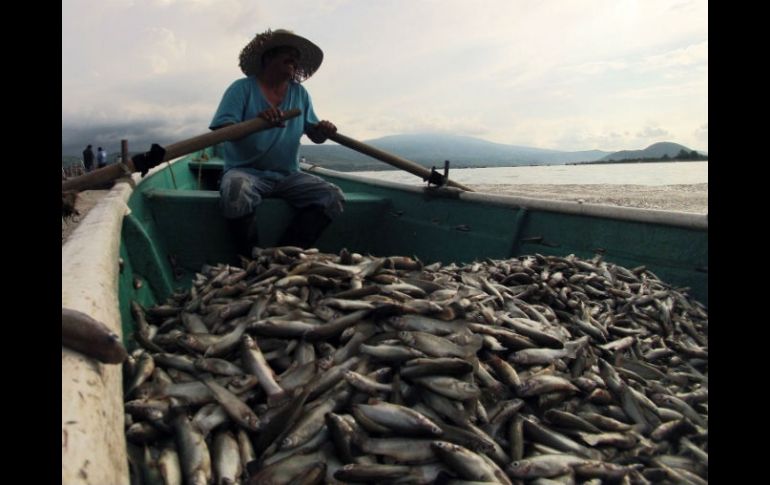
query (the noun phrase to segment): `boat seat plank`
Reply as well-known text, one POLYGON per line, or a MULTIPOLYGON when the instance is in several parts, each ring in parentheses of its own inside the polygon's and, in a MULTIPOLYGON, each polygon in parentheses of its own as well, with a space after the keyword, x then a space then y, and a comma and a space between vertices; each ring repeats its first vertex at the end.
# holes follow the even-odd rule
MULTIPOLYGON (((162 200, 165 202, 180 201, 188 201, 191 203, 218 204, 220 196, 219 192, 214 190, 189 190, 159 189, 150 189, 145 192, 145 196, 149 201, 156 200, 162 200)), ((346 205, 351 204, 380 204, 386 202, 387 198, 382 197, 366 193, 349 192, 345 193, 346 205)), ((267 205, 271 206, 277 204, 290 205, 283 200, 278 198, 265 198, 262 205, 267 205)))
MULTIPOLYGON (((211 190, 185 190, 149 189, 143 194, 151 213, 152 224, 163 229, 158 232, 163 248, 169 259, 174 261, 182 273, 198 272, 202 264, 234 261, 236 253, 227 222, 221 213, 219 192, 211 190)), ((353 251, 372 246, 370 239, 376 237, 378 225, 391 206, 391 201, 387 198, 365 193, 347 192, 344 213, 332 222, 319 239, 316 245, 321 251, 331 250, 344 241, 347 248, 353 251)), ((263 247, 275 246, 291 220, 295 210, 284 199, 266 198, 257 208, 255 212, 258 221, 259 245, 263 247)))
POLYGON ((221 172, 224 168, 224 160, 220 159, 211 159, 207 161, 198 161, 192 160, 187 163, 190 170, 195 173, 199 170, 206 172, 212 172, 216 171, 221 172))

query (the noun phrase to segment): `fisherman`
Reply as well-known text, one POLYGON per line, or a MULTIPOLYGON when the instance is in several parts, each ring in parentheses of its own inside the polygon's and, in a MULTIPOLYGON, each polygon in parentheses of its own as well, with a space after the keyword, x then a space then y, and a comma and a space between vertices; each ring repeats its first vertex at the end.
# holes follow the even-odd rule
POLYGON ((278 243, 306 248, 312 246, 331 221, 343 212, 344 195, 338 187, 318 177, 300 171, 298 152, 302 135, 306 134, 314 143, 321 144, 338 129, 328 120, 319 121, 308 92, 300 83, 314 74, 323 60, 323 52, 314 43, 287 30, 277 29, 259 34, 243 48, 240 54, 240 67, 246 76, 233 82, 225 92, 210 126, 214 130, 236 123, 259 117, 274 124, 276 128, 249 135, 239 140, 226 142, 224 146, 225 166, 220 188, 222 211, 236 239, 239 249, 249 255, 251 247, 258 244, 257 224, 255 210, 265 196, 283 198, 296 209, 296 214, 278 243), (296 108, 301 110, 301 116, 282 122, 283 112, 296 108))

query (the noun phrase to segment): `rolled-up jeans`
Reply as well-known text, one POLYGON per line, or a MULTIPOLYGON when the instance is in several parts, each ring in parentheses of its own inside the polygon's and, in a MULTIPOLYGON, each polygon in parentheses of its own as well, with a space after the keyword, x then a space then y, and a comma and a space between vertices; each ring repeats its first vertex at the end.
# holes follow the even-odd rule
POLYGON ((345 200, 340 188, 316 176, 302 172, 293 173, 277 180, 270 177, 261 176, 260 171, 250 168, 233 168, 224 173, 220 188, 222 210, 225 218, 234 219, 251 214, 264 198, 282 198, 295 208, 320 207, 329 218, 334 219, 342 213, 345 200))

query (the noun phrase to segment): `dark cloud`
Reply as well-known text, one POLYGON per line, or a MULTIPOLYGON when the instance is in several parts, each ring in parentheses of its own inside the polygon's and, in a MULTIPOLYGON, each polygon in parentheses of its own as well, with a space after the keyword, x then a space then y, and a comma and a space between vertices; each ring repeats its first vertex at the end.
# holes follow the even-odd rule
POLYGON ((180 127, 178 123, 171 124, 168 120, 148 119, 149 120, 127 122, 123 123, 117 122, 97 124, 92 123, 86 124, 73 123, 62 126, 62 155, 79 156, 88 143, 95 147, 102 146, 111 154, 119 152, 121 148, 121 140, 127 140, 129 151, 143 151, 149 149, 152 143, 157 143, 163 146, 178 142, 205 133, 208 119, 185 123, 180 127))

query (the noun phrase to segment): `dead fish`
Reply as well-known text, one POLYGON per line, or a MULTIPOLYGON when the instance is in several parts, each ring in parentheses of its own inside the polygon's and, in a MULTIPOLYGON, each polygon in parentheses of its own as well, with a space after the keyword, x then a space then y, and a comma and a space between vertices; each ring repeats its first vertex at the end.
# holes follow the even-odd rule
POLYGON ((432 376, 413 379, 413 381, 437 393, 453 399, 464 400, 478 398, 481 392, 478 386, 474 383, 462 381, 453 377, 443 376, 432 376))
POLYGON ((334 478, 347 482, 362 482, 366 483, 397 479, 403 477, 408 474, 411 470, 409 466, 399 465, 373 464, 349 464, 345 465, 335 472, 334 478))
POLYGON ((256 414, 240 398, 229 391, 210 377, 204 375, 199 377, 203 383, 209 388, 216 399, 233 420, 245 428, 252 431, 258 431, 260 428, 260 421, 256 414))
POLYGON ((388 457, 402 463, 412 464, 427 463, 435 461, 436 457, 431 445, 433 441, 429 439, 401 438, 370 438, 361 439, 359 446, 363 452, 381 456, 388 457))
POLYGON ((355 420, 350 421, 343 416, 330 412, 325 415, 324 418, 338 456, 344 465, 354 461, 353 443, 357 446, 361 447, 364 439, 363 433, 359 432, 355 420))
POLYGON ((616 448, 625 449, 632 448, 638 441, 636 437, 632 434, 625 434, 614 432, 600 433, 598 434, 582 432, 575 433, 587 444, 593 447, 600 446, 611 446, 616 448))
POLYGON ((439 375, 456 376, 461 376, 469 373, 473 371, 473 364, 464 359, 448 357, 440 358, 428 358, 424 357, 407 360, 400 369, 400 375, 405 378, 414 378, 439 375))
POLYGON ((394 362, 401 362, 421 357, 425 357, 425 354, 415 349, 398 345, 379 345, 373 346, 362 344, 359 347, 360 352, 371 356, 383 361, 394 362))
POLYGON ((577 415, 556 409, 548 409, 544 414, 546 420, 563 428, 569 428, 581 430, 590 433, 601 433, 601 430, 586 420, 577 415))
POLYGON ((118 335, 110 330, 106 325, 79 311, 66 308, 62 308, 62 345, 107 364, 120 364, 128 357, 128 353, 122 344, 118 335))
POLYGON ((501 469, 493 462, 482 455, 456 444, 444 441, 434 441, 432 444, 433 449, 444 464, 464 479, 468 480, 489 481, 495 483, 501 483, 511 485, 511 481, 501 469))
POLYGON ((200 485, 208 484, 213 478, 210 453, 204 438, 191 424, 188 418, 183 414, 179 414, 174 421, 174 427, 176 431, 177 444, 179 448, 179 457, 186 483, 200 485))
POLYGON ((516 391, 518 395, 524 397, 528 397, 546 393, 559 392, 579 392, 579 389, 567 379, 559 376, 558 375, 539 375, 530 377, 523 381, 516 391))
POLYGON ((510 360, 516 364, 525 365, 547 365, 558 359, 567 358, 574 359, 579 350, 588 343, 588 337, 586 336, 574 341, 566 342, 562 349, 541 348, 539 349, 525 349, 519 350, 510 356, 510 360))
POLYGON ((228 422, 229 422, 229 416, 223 407, 217 403, 213 402, 205 405, 198 410, 192 418, 192 423, 201 433, 205 437, 214 429, 228 422))
POLYGON ((503 322, 517 332, 531 339, 535 342, 550 348, 562 349, 564 343, 561 336, 542 330, 540 325, 536 322, 532 320, 523 318, 512 318, 502 313, 500 317, 503 322))
POLYGON ((243 369, 229 361, 221 359, 211 358, 199 358, 193 362, 196 368, 196 369, 214 374, 229 376, 236 376, 243 375, 246 373, 243 369))
POLYGON ((574 466, 583 464, 589 461, 585 458, 567 454, 545 454, 512 462, 506 469, 509 476, 522 479, 532 479, 544 477, 554 477, 565 474, 571 471, 574 466))
POLYGON ((389 429, 410 435, 420 434, 424 434, 436 436, 443 433, 442 428, 425 416, 409 408, 402 406, 380 401, 374 404, 367 405, 363 404, 354 405, 354 409, 356 409, 369 419, 389 429))
POLYGON ((274 372, 265 359, 255 340, 248 335, 243 335, 241 341, 241 357, 246 370, 257 377, 260 385, 271 398, 275 401, 279 400, 284 396, 285 392, 283 388, 276 382, 274 372))
POLYGON ((242 473, 242 468, 241 459, 238 442, 232 434, 228 431, 222 431, 215 434, 212 444, 212 458, 214 475, 217 484, 234 484, 238 482, 242 473))
POLYGON ((400 340, 411 347, 416 349, 431 357, 450 357, 465 358, 476 353, 480 349, 481 345, 480 339, 473 343, 466 345, 458 345, 447 339, 442 337, 433 335, 429 333, 416 331, 400 331, 397 336, 400 340))
POLYGON ((155 473, 165 437, 180 433, 164 422, 175 414, 195 413, 192 424, 213 448, 225 433, 238 436, 241 477, 252 483, 341 483, 335 473, 391 483, 484 482, 510 483, 503 469, 538 476, 532 483, 617 481, 645 483, 645 476, 670 481, 696 481, 685 473, 702 474, 707 462, 707 433, 682 402, 707 423, 708 375, 707 311, 642 268, 620 269, 598 257, 586 261, 570 256, 535 255, 505 260, 486 259, 463 265, 417 264, 350 253, 330 254, 293 248, 255 248, 253 260, 241 259, 240 267, 221 265, 202 268, 189 291, 173 293, 147 320, 136 319, 135 341, 151 351, 157 370, 133 384, 141 351, 126 366, 126 387, 134 386, 134 399, 126 404, 126 439, 148 445, 155 473), (257 432, 237 422, 196 375, 203 370, 221 375, 212 381, 260 417, 257 432), (535 466, 524 472, 508 465, 538 458, 546 468, 548 455, 572 456, 578 463, 553 465, 546 478, 535 466), (225 345, 214 360, 211 347, 244 324, 236 346, 225 345), (434 436, 467 450, 436 448, 434 436), (253 350, 242 345, 245 338, 258 339, 253 350), (681 402, 663 402, 662 396, 672 396, 681 402), (441 430, 436 436, 424 420, 441 430), (250 351, 262 354, 258 364, 250 351))
POLYGON ((283 438, 292 428, 301 415, 311 389, 308 387, 295 389, 289 393, 287 400, 280 406, 279 411, 270 418, 263 426, 258 435, 253 441, 254 453, 259 456, 271 445, 276 441, 280 442, 283 438))
POLYGON ((581 445, 564 435, 546 427, 532 418, 526 417, 523 420, 523 426, 524 434, 533 440, 563 452, 569 452, 590 459, 597 459, 601 456, 599 452, 581 445))

